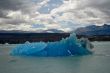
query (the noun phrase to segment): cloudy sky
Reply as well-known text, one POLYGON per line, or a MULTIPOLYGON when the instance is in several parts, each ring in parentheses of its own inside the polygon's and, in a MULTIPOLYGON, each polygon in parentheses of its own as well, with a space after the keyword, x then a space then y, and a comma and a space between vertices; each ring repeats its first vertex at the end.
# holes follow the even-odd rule
POLYGON ((110 0, 0 0, 0 30, 16 30, 31 31, 35 31, 47 29, 60 29, 65 31, 69 31, 74 29, 78 27, 90 25, 92 24, 101 25, 105 23, 110 23, 110 0))

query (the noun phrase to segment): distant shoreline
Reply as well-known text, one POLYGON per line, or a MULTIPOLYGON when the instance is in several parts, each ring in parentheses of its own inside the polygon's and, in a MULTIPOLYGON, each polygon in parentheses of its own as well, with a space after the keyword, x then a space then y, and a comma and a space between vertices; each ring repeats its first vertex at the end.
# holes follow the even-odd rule
POLYGON ((106 36, 104 35, 96 36, 98 35, 91 36, 79 35, 76 36, 79 38, 83 37, 87 38, 91 41, 110 41, 110 35, 106 36))
POLYGON ((13 44, 20 43, 25 43, 26 41, 33 42, 41 42, 39 41, 50 42, 59 41, 63 38, 69 37, 70 33, 0 33, 0 43, 3 44, 8 43, 12 44, 15 43, 13 44))
MULTIPOLYGON (((25 43, 26 41, 33 42, 40 42, 38 41, 50 42, 59 41, 63 38, 69 37, 70 33, 0 33, 0 44, 10 43, 10 44, 25 43)), ((77 35, 78 38, 85 37, 89 39, 91 41, 110 41, 110 36, 105 36, 103 35, 99 36, 93 35, 95 36, 87 36, 81 35, 77 35)))

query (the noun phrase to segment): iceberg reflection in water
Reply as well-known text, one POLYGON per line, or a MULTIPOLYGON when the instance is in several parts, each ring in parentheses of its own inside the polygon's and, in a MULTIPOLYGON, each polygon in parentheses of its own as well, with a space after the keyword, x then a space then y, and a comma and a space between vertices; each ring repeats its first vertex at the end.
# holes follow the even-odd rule
POLYGON ((80 55, 85 55, 90 54, 93 52, 87 49, 89 48, 87 48, 82 46, 82 43, 77 40, 79 39, 77 39, 75 34, 74 33, 72 34, 67 38, 65 39, 60 40, 62 41, 50 42, 45 43, 47 42, 42 42, 28 43, 23 44, 19 45, 15 48, 12 50, 10 54, 13 55, 18 55, 29 56, 33 56, 46 57, 50 57, 65 56, 80 55))

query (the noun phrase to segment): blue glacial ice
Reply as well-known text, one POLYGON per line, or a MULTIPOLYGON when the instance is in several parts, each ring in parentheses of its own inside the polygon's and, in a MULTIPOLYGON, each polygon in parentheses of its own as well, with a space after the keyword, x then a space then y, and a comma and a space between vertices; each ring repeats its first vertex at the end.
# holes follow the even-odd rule
POLYGON ((28 42, 27 44, 27 42, 23 44, 16 46, 16 48, 12 49, 10 54, 13 55, 29 56, 33 56, 46 57, 50 57, 65 56, 80 55, 85 55, 93 53, 89 50, 88 49, 88 48, 82 46, 82 43, 79 41, 78 40, 75 34, 74 33, 72 34, 68 37, 64 39, 60 40, 62 41, 50 42, 45 43, 47 42, 38 42, 30 43, 28 42))

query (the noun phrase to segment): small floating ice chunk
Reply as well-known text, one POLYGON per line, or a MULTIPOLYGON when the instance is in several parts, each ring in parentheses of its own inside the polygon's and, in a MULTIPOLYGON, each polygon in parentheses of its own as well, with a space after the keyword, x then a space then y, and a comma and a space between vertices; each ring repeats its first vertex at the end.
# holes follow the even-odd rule
POLYGON ((4 45, 9 45, 9 43, 5 43, 4 45))

